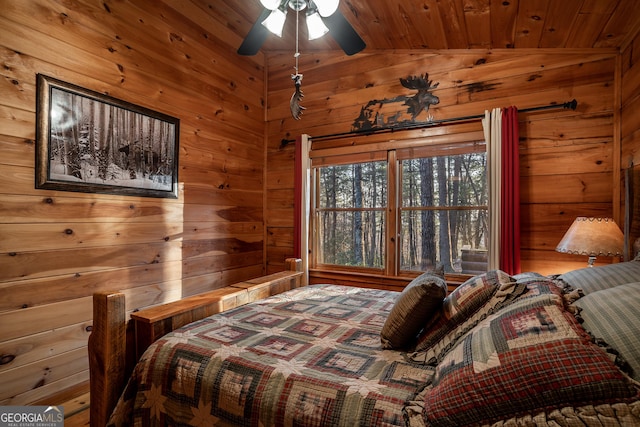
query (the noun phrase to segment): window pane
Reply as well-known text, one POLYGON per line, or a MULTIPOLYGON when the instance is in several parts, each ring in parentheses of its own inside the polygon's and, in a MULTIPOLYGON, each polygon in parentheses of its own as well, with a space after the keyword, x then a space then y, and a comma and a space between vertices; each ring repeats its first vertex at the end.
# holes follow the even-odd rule
POLYGON ((387 163, 381 161, 331 166, 318 168, 319 180, 318 197, 319 205, 316 210, 317 262, 323 264, 380 268, 384 265, 385 219, 385 210, 387 203, 387 163))
MULTIPOLYGON (((467 258, 472 254, 473 259, 478 252, 486 261, 487 216, 486 153, 469 153, 454 155, 402 160, 402 196, 400 240, 400 264, 402 270, 427 270, 442 262, 446 272, 469 273, 467 258)), ((486 264, 473 264, 475 272, 479 268, 486 272, 486 264)))
POLYGON ((486 153, 470 153, 465 154, 406 160, 402 161, 402 207, 423 206, 483 206, 487 204, 486 180, 486 153))
POLYGON ((445 265, 445 271, 469 274, 477 274, 476 272, 486 271, 487 219, 487 209, 473 209, 469 210, 402 210, 401 219, 400 244, 401 270, 427 270, 431 269, 441 262, 445 265))
POLYGON ((317 222, 318 232, 317 261, 322 264, 332 264, 346 266, 355 266, 377 268, 382 268, 384 264, 385 249, 384 238, 384 211, 359 211, 322 211, 317 214, 317 222))
POLYGON ((387 167, 386 162, 369 162, 354 164, 322 167, 318 169, 320 175, 319 208, 376 208, 387 207, 387 167))

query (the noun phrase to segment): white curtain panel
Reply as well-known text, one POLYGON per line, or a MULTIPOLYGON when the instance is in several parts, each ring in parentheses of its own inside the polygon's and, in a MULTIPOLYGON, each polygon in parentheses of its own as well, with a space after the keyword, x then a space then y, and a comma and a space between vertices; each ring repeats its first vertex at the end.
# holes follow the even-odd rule
POLYGON ((482 122, 487 149, 487 169, 489 192, 489 223, 488 270, 494 270, 499 268, 500 260, 500 240, 501 220, 500 216, 501 198, 501 155, 502 133, 502 112, 500 108, 496 108, 491 111, 485 111, 485 116, 482 122))
POLYGON ((311 140, 308 134, 302 134, 300 142, 301 158, 300 178, 301 188, 301 210, 296 214, 300 215, 300 243, 301 251, 300 256, 302 261, 304 276, 303 283, 308 284, 309 260, 309 238, 310 202, 311 184, 310 180, 311 166, 311 160, 309 156, 311 148, 311 140))

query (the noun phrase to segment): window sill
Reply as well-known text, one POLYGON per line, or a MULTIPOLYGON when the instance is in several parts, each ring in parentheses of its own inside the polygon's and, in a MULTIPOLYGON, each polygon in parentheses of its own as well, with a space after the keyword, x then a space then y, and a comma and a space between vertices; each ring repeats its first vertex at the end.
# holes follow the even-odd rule
MULTIPOLYGON (((357 271, 338 270, 323 268, 313 268, 309 270, 309 284, 332 284, 397 291, 402 291, 411 280, 421 274, 419 271, 414 274, 408 273, 398 276, 389 276, 381 274, 357 271)), ((446 274, 446 281, 450 292, 472 276, 459 274, 446 274)))

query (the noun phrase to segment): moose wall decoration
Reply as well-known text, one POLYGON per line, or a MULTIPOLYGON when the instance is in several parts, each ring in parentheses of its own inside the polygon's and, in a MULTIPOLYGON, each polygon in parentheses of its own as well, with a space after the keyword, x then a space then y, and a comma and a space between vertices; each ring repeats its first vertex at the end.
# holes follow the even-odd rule
MULTIPOLYGON (((439 83, 434 84, 427 73, 419 76, 411 76, 399 79, 402 86, 408 89, 417 90, 414 95, 402 95, 397 97, 372 100, 362 107, 359 115, 352 125, 352 131, 364 131, 385 128, 395 128, 400 129, 404 127, 415 126, 421 113, 428 113, 429 106, 439 104, 439 98, 430 91, 438 87, 439 83)), ((431 116, 427 116, 424 121, 428 122, 432 120, 431 116)))

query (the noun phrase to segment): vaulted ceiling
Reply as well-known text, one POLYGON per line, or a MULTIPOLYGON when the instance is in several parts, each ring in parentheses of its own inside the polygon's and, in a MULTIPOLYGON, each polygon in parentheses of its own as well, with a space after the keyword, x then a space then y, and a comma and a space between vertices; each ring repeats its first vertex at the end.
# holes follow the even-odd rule
MULTIPOLYGON (((384 49, 475 49, 504 48, 624 48, 640 28, 640 9, 636 0, 341 0, 339 9, 368 45, 365 51, 384 49)), ((259 0, 196 0, 202 2, 201 7, 228 28, 225 29, 239 38, 233 42, 239 45, 263 10, 259 0)), ((295 12, 289 11, 282 39, 270 34, 261 51, 295 50, 296 18, 295 12)), ((313 41, 306 41, 306 30, 303 11, 300 15, 300 51, 340 50, 339 45, 328 35, 313 41)))

